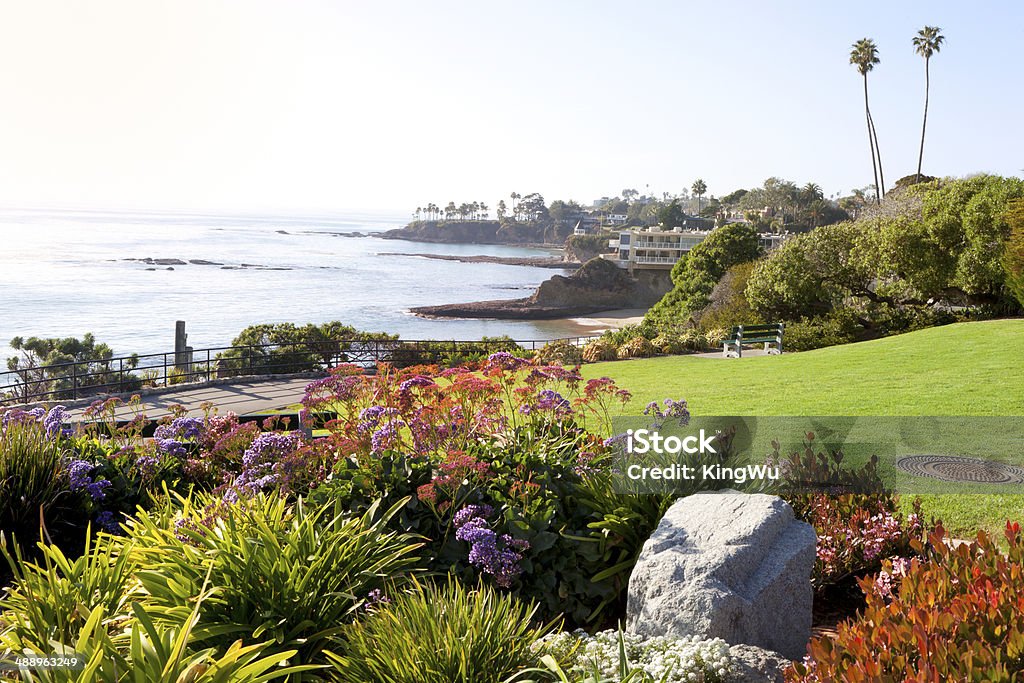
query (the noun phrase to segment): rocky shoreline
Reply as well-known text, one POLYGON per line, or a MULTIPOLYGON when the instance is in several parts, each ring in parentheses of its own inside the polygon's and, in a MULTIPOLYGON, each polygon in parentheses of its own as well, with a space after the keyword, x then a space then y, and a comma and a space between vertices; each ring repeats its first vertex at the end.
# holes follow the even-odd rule
POLYGON ((607 310, 607 306, 580 305, 571 307, 541 305, 534 302, 531 297, 517 299, 497 300, 418 307, 410 310, 416 315, 429 318, 487 318, 511 320, 546 320, 584 316, 607 310))
POLYGON ((546 257, 541 256, 533 257, 505 257, 485 255, 477 255, 465 256, 423 253, 381 252, 379 256, 398 256, 415 257, 469 263, 485 263, 571 270, 578 269, 582 264, 577 262, 565 261, 556 256, 546 257))
POLYGON ((410 310, 414 314, 427 317, 460 318, 483 318, 529 320, 542 320, 577 317, 615 309, 647 308, 661 298, 664 292, 636 279, 607 260, 596 258, 586 263, 570 276, 554 275, 540 285, 532 296, 518 299, 496 300, 417 307, 410 310))

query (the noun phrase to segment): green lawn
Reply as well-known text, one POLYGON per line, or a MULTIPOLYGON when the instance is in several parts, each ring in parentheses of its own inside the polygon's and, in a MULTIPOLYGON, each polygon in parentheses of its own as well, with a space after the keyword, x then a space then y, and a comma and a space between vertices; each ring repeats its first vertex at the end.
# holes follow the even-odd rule
MULTIPOLYGON (((667 398, 686 399, 694 416, 723 415, 780 416, 1024 416, 1024 320, 1000 320, 946 326, 873 341, 779 356, 728 359, 679 356, 583 365, 586 378, 608 376, 634 393, 634 400, 621 411, 636 416, 646 403, 667 398)), ((927 514, 942 518, 956 535, 972 535, 979 528, 997 532, 1008 518, 1024 520, 1024 495, 938 495, 922 496, 927 514)), ((1024 442, 1016 452, 1024 458, 1024 442)))

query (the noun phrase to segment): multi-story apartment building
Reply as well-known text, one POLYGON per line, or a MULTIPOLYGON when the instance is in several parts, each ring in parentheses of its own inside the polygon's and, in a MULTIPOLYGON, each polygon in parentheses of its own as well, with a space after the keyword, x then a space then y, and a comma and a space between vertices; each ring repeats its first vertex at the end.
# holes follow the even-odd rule
MULTIPOLYGON (((668 231, 656 226, 642 230, 620 230, 618 238, 609 240, 609 246, 615 252, 602 255, 602 257, 631 272, 637 269, 671 269, 680 257, 702 241, 710 234, 711 230, 688 230, 678 226, 668 231)), ((768 250, 775 248, 787 238, 787 234, 760 233, 759 238, 762 247, 768 250)))

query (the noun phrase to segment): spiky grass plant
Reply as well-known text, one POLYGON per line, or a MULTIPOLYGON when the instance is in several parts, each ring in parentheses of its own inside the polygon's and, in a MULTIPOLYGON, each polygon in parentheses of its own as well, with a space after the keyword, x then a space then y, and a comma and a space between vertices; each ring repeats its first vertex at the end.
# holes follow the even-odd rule
POLYGON ((550 629, 532 622, 536 608, 484 585, 470 590, 450 578, 442 585, 416 584, 411 591, 396 595, 391 603, 381 606, 345 629, 342 635, 346 643, 343 653, 330 655, 337 679, 345 682, 388 681, 392 683, 498 683, 521 671, 540 665, 539 656, 530 646, 550 629))
POLYGON ((206 494, 179 501, 183 509, 171 524, 166 512, 138 512, 130 531, 132 556, 142 569, 136 572, 145 596, 143 604, 156 619, 179 623, 192 609, 207 574, 216 590, 206 599, 192 636, 200 643, 224 647, 236 638, 269 639, 273 644, 267 651, 297 650, 297 661, 315 664, 323 661, 323 651, 330 646, 345 623, 361 610, 372 591, 384 588, 386 583, 401 585, 418 560, 413 553, 420 546, 409 536, 387 531, 386 524, 408 501, 403 499, 382 513, 375 504, 361 517, 350 517, 338 508, 308 509, 301 500, 293 505, 273 494, 262 494, 230 504, 206 494))

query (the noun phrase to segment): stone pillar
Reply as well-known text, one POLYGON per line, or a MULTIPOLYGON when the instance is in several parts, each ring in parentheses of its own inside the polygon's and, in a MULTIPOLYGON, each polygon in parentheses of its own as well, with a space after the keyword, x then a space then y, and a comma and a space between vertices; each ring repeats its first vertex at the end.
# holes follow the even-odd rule
POLYGON ((175 340, 174 363, 175 368, 186 372, 189 361, 189 356, 187 344, 187 335, 185 331, 186 321, 176 321, 175 340))

